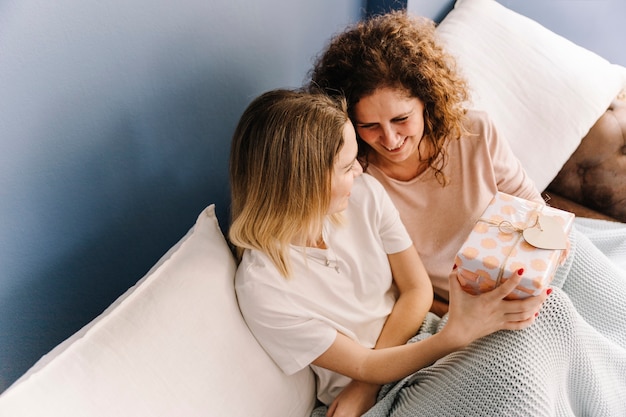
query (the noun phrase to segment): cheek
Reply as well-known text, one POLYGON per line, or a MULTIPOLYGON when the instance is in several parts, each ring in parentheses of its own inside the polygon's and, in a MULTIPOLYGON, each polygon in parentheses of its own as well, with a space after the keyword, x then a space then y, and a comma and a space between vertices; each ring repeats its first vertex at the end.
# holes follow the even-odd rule
POLYGON ((369 145, 371 145, 375 142, 376 136, 377 138, 376 134, 373 130, 359 129, 358 128, 357 132, 360 138, 369 145))
POLYGON ((342 199, 350 192, 353 182, 353 176, 343 176, 341 180, 337 182, 332 192, 332 196, 336 198, 342 199))
POLYGON ((408 125, 407 128, 409 130, 406 135, 412 136, 416 136, 420 137, 423 135, 424 125, 423 120, 416 120, 416 121, 408 125))

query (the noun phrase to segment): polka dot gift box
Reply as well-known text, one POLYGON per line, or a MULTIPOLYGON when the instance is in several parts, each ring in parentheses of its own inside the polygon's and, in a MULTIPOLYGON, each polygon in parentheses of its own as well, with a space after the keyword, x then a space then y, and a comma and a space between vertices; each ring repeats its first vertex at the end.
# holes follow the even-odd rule
POLYGON ((538 295, 550 282, 556 269, 565 259, 569 242, 568 236, 574 220, 574 214, 503 193, 498 192, 475 225, 472 231, 456 256, 457 275, 462 286, 466 291, 475 294, 490 291, 504 282, 523 267, 523 277, 521 282, 508 298, 525 298, 532 295, 538 295))

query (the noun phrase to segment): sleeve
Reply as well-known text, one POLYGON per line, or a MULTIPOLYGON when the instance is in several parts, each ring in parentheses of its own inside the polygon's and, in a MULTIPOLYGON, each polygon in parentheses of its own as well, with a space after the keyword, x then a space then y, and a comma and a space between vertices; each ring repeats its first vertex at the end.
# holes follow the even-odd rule
POLYGON ((363 174, 364 179, 372 191, 373 199, 376 204, 376 223, 378 227, 378 232, 384 249, 387 254, 392 254, 400 252, 410 247, 413 243, 401 219, 399 212, 386 191, 380 182, 372 176, 368 174, 363 174))
POLYGON ((499 191, 529 200, 537 201, 543 203, 543 200, 533 181, 528 175, 519 160, 514 154, 507 140, 501 136, 499 134, 491 119, 485 113, 485 135, 488 145, 498 189, 499 191))
POLYGON ((333 327, 319 319, 298 314, 300 310, 292 301, 288 295, 273 287, 248 281, 247 283, 236 287, 238 300, 242 314, 249 328, 261 346, 285 374, 291 375, 308 366, 331 346, 335 339, 337 332, 333 327))

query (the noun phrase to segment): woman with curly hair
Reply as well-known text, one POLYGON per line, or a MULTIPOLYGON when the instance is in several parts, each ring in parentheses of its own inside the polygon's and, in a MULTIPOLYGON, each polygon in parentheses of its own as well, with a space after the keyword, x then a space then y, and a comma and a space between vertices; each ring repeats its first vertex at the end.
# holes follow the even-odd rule
MULTIPOLYGON (((430 20, 396 11, 360 22, 335 35, 317 60, 311 72, 310 90, 345 96, 350 116, 356 130, 359 147, 359 159, 365 172, 379 180, 396 206, 432 281, 435 295, 431 311, 445 318, 450 298, 449 274, 453 267, 455 256, 477 221, 496 193, 501 192, 544 203, 539 192, 487 114, 468 108, 470 101, 467 82, 458 74, 454 59, 437 40, 434 23, 430 20)), ((582 319, 599 341, 588 349, 618 349, 618 356, 626 354, 626 272, 609 259, 584 235, 575 228, 570 235, 570 249, 567 261, 555 272, 552 287, 562 287, 582 319)), ((570 415, 568 411, 553 403, 546 409, 520 412, 527 415, 570 415)), ((593 415, 611 415, 606 412, 580 411, 593 402, 593 394, 583 394, 578 413, 593 415)), ((496 349, 517 355, 516 346, 504 344, 496 349)), ((543 379, 537 374, 523 381, 530 384, 543 379)), ((422 390, 414 387, 406 396, 413 397, 422 390)), ((600 362, 611 358, 597 352, 600 362)), ((487 338, 480 343, 494 343, 494 339, 487 338)), ((617 384, 623 386, 626 376, 622 376, 617 384)), ((602 365, 594 368, 601 375, 602 365)), ((616 404, 604 397, 605 404, 616 404)), ((424 383, 417 377, 416 384, 424 383)))
POLYGON ((438 299, 448 300, 448 274, 454 262, 454 257, 475 222, 498 190, 524 198, 544 202, 505 140, 499 136, 487 113, 465 109, 469 96, 467 84, 456 72, 453 60, 437 42, 433 21, 410 16, 403 12, 393 12, 360 23, 335 37, 315 66, 311 76, 311 88, 345 95, 359 141, 359 157, 365 171, 380 180, 394 201, 424 261, 433 283, 438 299))

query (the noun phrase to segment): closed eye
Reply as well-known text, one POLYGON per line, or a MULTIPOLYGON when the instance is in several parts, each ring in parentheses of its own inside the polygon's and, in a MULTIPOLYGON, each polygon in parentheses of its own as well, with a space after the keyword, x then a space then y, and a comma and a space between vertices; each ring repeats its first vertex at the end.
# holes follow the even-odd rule
POLYGON ((355 157, 350 164, 346 165, 344 168, 346 173, 352 171, 355 165, 356 164, 358 163, 356 155, 355 157))
MULTIPOLYGON (((376 128, 380 124, 376 123, 361 123, 356 126, 360 129, 372 129, 376 128)), ((401 116, 391 119, 392 124, 393 123, 401 123, 405 122, 409 119, 410 115, 411 114, 406 114, 408 115, 401 116)))

